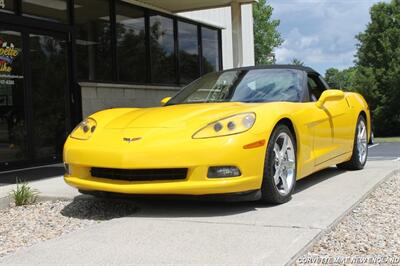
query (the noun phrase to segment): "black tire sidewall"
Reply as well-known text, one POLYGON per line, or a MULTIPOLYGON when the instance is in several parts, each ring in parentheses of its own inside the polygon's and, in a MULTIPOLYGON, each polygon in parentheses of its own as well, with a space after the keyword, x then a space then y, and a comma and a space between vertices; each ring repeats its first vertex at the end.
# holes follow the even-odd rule
POLYGON ((295 187, 296 182, 297 170, 297 146, 296 141, 291 130, 285 125, 281 124, 276 127, 273 131, 269 140, 266 151, 266 155, 264 165, 264 169, 262 185, 261 190, 263 200, 273 203, 277 203, 279 204, 284 203, 290 200, 295 187), (286 195, 281 195, 278 190, 275 184, 273 176, 274 170, 275 158, 273 149, 277 138, 282 132, 286 133, 290 138, 293 144, 295 157, 295 167, 293 185, 290 192, 286 195))
POLYGON ((359 151, 357 147, 358 137, 359 132, 358 127, 359 129, 359 124, 363 121, 367 131, 367 124, 365 118, 361 115, 360 115, 357 121, 355 133, 353 149, 352 161, 356 164, 357 168, 360 169, 364 168, 368 158, 368 139, 367 141, 366 158, 364 162, 360 162, 359 157, 359 151))

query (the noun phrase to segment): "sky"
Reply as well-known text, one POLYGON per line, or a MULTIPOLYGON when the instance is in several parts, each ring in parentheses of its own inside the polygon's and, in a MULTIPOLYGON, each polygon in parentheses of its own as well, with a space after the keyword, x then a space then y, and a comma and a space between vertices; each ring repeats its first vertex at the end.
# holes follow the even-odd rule
MULTIPOLYGON (((378 2, 382 2, 381 0, 266 0, 274 9, 272 19, 280 19, 280 25, 278 30, 285 41, 282 45, 274 50, 278 64, 290 63, 294 57, 302 61, 305 65, 313 68, 322 74, 325 74, 325 70, 331 67, 342 69, 347 68, 354 65, 357 41, 354 36, 366 29, 366 25, 370 22, 369 10, 372 5, 378 2)), ((389 0, 382 1, 388 2, 389 0)))

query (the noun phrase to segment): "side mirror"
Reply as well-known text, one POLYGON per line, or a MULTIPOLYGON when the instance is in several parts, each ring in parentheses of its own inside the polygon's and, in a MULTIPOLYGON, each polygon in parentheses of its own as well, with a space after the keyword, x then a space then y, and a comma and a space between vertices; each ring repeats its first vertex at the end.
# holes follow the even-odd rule
POLYGON ((340 90, 337 90, 334 89, 330 90, 325 90, 321 95, 319 99, 316 103, 316 104, 318 108, 322 108, 322 107, 326 101, 331 101, 340 100, 344 98, 344 92, 340 90))
POLYGON ((161 106, 163 106, 167 104, 171 98, 172 97, 167 97, 163 98, 160 102, 161 106))

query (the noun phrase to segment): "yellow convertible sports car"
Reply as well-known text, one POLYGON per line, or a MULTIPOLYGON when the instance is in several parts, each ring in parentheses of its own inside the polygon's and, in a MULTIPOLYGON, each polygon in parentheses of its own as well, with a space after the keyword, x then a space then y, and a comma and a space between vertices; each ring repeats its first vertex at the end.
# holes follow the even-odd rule
POLYGON ((219 196, 234 195, 243 196, 245 200, 258 199, 272 203, 284 203, 290 199, 297 180, 332 165, 347 169, 362 169, 367 161, 367 145, 370 135, 370 115, 368 105, 361 95, 328 88, 325 82, 317 72, 307 67, 275 65, 271 66, 239 68, 207 74, 185 87, 175 97, 162 99, 163 106, 152 108, 120 108, 101 111, 90 116, 77 126, 65 142, 64 159, 66 168, 65 181, 84 193, 93 194, 107 192, 121 194, 146 195, 170 195, 219 196))

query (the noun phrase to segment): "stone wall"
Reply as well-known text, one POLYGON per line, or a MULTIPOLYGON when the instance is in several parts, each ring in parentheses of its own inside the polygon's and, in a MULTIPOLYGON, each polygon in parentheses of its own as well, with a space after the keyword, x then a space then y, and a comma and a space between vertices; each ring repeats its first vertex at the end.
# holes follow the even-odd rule
POLYGON ((110 108, 125 107, 149 107, 160 106, 160 100, 165 97, 174 95, 182 88, 178 87, 154 86, 132 85, 114 84, 92 83, 80 82, 82 100, 82 114, 84 118, 97 111, 110 108))

